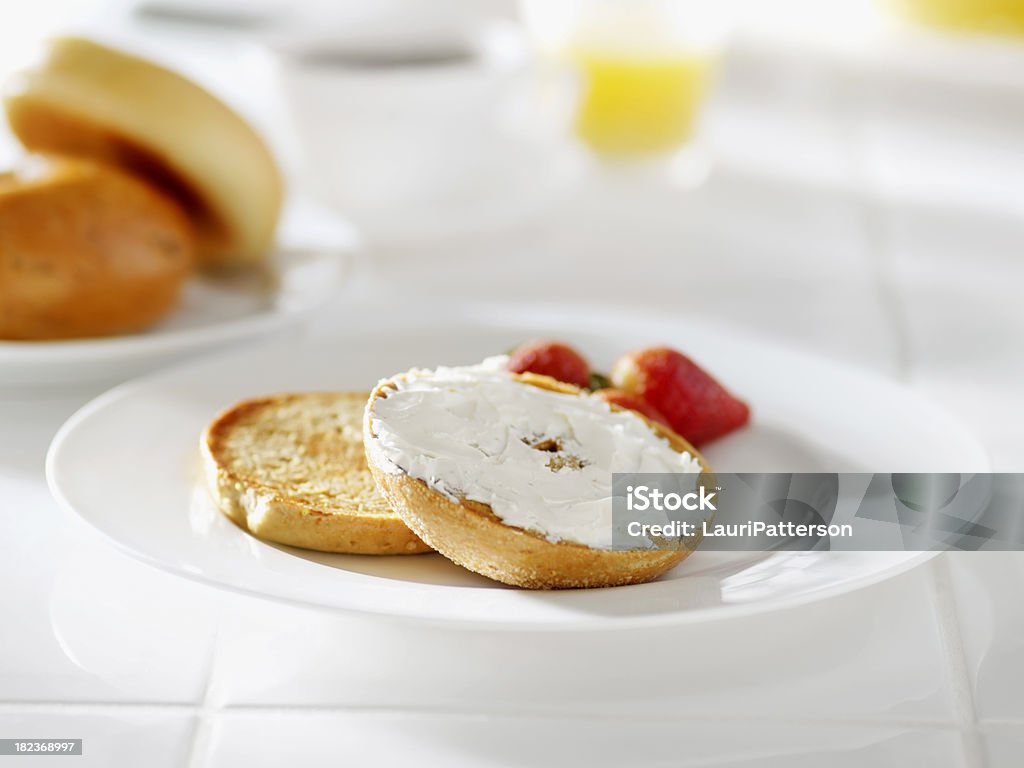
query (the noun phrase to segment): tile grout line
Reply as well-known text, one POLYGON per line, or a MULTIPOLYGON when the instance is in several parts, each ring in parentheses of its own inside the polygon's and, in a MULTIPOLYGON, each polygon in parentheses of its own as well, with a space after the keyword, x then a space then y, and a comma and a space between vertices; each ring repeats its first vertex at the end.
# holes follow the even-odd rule
MULTIPOLYGON (((838 121, 840 135, 844 135, 849 152, 848 158, 850 183, 863 235, 870 277, 893 339, 897 376, 902 382, 909 378, 911 360, 909 334, 905 316, 899 304, 898 293, 886 267, 887 242, 886 228, 880 206, 874 199, 866 170, 866 154, 863 124, 851 118, 838 121)), ((860 90, 853 90, 854 98, 862 103, 860 90)))
POLYGON ((862 180, 857 178, 857 208, 863 227, 871 279, 892 335, 896 360, 896 374, 900 380, 906 382, 910 377, 911 361, 909 336, 905 314, 900 305, 898 292, 885 266, 886 246, 885 225, 875 202, 870 199, 862 180))
MULTIPOLYGON (((215 715, 240 716, 301 716, 310 714, 367 716, 410 715, 441 718, 482 716, 514 720, 547 717, 574 719, 655 720, 669 722, 691 721, 696 722, 731 720, 739 722, 755 722, 858 727, 904 727, 918 729, 959 730, 963 727, 960 720, 952 719, 878 718, 851 716, 819 717, 754 714, 742 714, 723 718, 721 714, 667 713, 656 714, 631 711, 539 709, 525 712, 519 707, 510 708, 464 709, 457 707, 437 707, 382 704, 378 705, 238 704, 221 707, 203 704, 146 702, 89 702, 39 701, 35 702, 0 702, 0 715, 38 713, 79 715, 91 713, 123 715, 127 710, 142 714, 162 714, 175 713, 209 717, 215 715)), ((1003 718, 987 721, 997 725, 1024 726, 1024 719, 1003 718)))
MULTIPOLYGON (((838 119, 838 130, 845 135, 849 149, 849 173, 863 230, 871 274, 881 305, 893 333, 898 377, 906 383, 910 377, 912 357, 910 347, 910 336, 905 313, 900 306, 898 289, 891 277, 891 266, 886 261, 889 240, 882 210, 871 194, 871 187, 867 172, 866 136, 863 121, 838 119)), ((954 714, 959 727, 962 760, 967 768, 986 768, 987 760, 978 724, 976 705, 967 663, 952 584, 945 556, 939 556, 927 564, 934 612, 953 702, 954 714)), ((868 104, 862 91, 854 86, 844 89, 859 108, 858 114, 864 115, 868 104)), ((841 107, 836 113, 842 117, 841 107)))
POLYGON ((170 702, 144 702, 84 701, 78 702, 66 700, 53 700, 51 701, 0 701, 0 715, 17 715, 37 712, 55 714, 81 714, 91 712, 119 714, 129 711, 145 714, 171 713, 194 714, 198 711, 197 705, 192 703, 170 702))
POLYGON ((213 634, 210 653, 207 658, 202 696, 197 706, 192 708, 195 719, 190 747, 185 765, 189 768, 201 768, 206 762, 214 709, 211 704, 220 645, 220 627, 219 622, 213 634))
POLYGON ((986 768, 987 758, 979 725, 976 703, 959 621, 959 617, 947 554, 935 558, 928 564, 930 580, 933 586, 933 604, 948 671, 953 701, 954 713, 960 726, 964 760, 968 768, 986 768))
POLYGON ((687 722, 698 723, 735 721, 741 723, 765 723, 856 728, 907 728, 919 730, 959 731, 961 725, 953 720, 910 719, 906 718, 880 719, 865 717, 845 717, 823 718, 764 714, 727 716, 717 715, 654 713, 641 711, 571 710, 533 710, 526 712, 520 707, 505 709, 474 709, 398 706, 370 706, 348 707, 305 705, 236 705, 219 710, 223 716, 242 716, 277 717, 344 714, 369 717, 394 715, 401 716, 405 715, 441 719, 456 717, 522 720, 558 718, 566 720, 587 720, 623 722, 657 722, 672 723, 687 722))

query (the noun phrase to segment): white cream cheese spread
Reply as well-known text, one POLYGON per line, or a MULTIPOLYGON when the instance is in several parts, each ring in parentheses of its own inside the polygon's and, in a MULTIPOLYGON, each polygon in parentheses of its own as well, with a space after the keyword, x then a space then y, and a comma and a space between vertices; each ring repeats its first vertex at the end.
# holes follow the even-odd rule
POLYGON ((543 535, 550 541, 571 541, 594 548, 610 548, 613 534, 612 473, 695 473, 695 483, 702 466, 692 454, 677 452, 632 411, 614 411, 600 397, 552 392, 519 381, 504 369, 507 358, 496 357, 476 366, 413 370, 389 380, 396 387, 375 400, 367 415, 371 432, 366 445, 371 461, 382 470, 419 479, 452 500, 465 499, 487 504, 504 523, 543 535))

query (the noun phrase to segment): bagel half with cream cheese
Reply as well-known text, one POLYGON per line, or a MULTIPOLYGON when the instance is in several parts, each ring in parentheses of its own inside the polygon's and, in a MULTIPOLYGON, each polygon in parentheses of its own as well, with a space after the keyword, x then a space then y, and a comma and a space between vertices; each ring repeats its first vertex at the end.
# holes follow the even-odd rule
POLYGON ((623 410, 573 386, 533 374, 512 374, 486 363, 482 366, 407 372, 381 382, 369 396, 363 428, 368 465, 382 495, 417 536, 456 564, 500 582, 532 589, 591 588, 650 582, 679 563, 692 551, 681 545, 628 550, 611 548, 611 471, 681 471, 694 473, 697 484, 711 475, 701 456, 682 437, 632 411, 623 410), (632 463, 619 449, 641 457, 632 463))

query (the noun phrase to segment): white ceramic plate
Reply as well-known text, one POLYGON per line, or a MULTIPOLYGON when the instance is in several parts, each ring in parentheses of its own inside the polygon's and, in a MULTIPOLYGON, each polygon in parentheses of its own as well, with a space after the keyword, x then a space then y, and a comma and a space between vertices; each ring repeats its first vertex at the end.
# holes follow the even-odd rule
POLYGON ((769 555, 697 553, 656 583, 603 590, 536 592, 507 588, 459 568, 437 555, 383 558, 318 554, 264 543, 241 531, 215 511, 201 483, 197 453, 200 431, 218 410, 243 397, 288 390, 370 388, 380 377, 414 366, 470 363, 531 337, 556 335, 576 342, 598 366, 607 366, 622 350, 663 341, 684 349, 753 403, 754 425, 711 445, 705 455, 720 470, 986 471, 988 463, 981 446, 953 420, 906 389, 867 373, 726 332, 663 318, 489 306, 377 316, 360 333, 257 347, 162 373, 114 389, 83 408, 58 432, 48 458, 48 478, 55 497, 130 554, 170 571, 225 588, 309 606, 477 626, 574 629, 684 623, 770 610, 845 592, 897 574, 929 556, 912 553, 789 553, 769 555))
POLYGON ((290 326, 337 293, 357 245, 356 233, 348 224, 311 203, 302 201, 290 204, 283 215, 276 248, 265 271, 215 277, 195 275, 188 280, 180 302, 168 316, 157 325, 143 333, 108 338, 49 342, 22 342, 0 341, 0 388, 11 388, 121 381, 181 358, 250 338, 267 335, 290 326))

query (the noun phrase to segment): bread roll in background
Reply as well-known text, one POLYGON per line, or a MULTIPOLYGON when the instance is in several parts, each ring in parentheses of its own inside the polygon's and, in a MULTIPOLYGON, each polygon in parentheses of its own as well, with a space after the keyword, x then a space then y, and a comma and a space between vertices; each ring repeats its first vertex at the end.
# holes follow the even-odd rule
POLYGON ((38 62, 10 78, 3 98, 12 130, 28 150, 82 157, 113 164, 145 178, 174 197, 194 221, 200 263, 208 266, 260 262, 271 246, 282 203, 281 174, 268 148, 248 123, 218 99, 184 77, 155 64, 85 39, 68 37, 50 40, 38 62))
POLYGON ((0 174, 0 338, 19 340, 65 339, 125 333, 142 330, 161 318, 172 307, 194 262, 194 245, 191 225, 180 205, 147 183, 121 170, 88 160, 36 156, 27 158, 17 171, 0 174))

